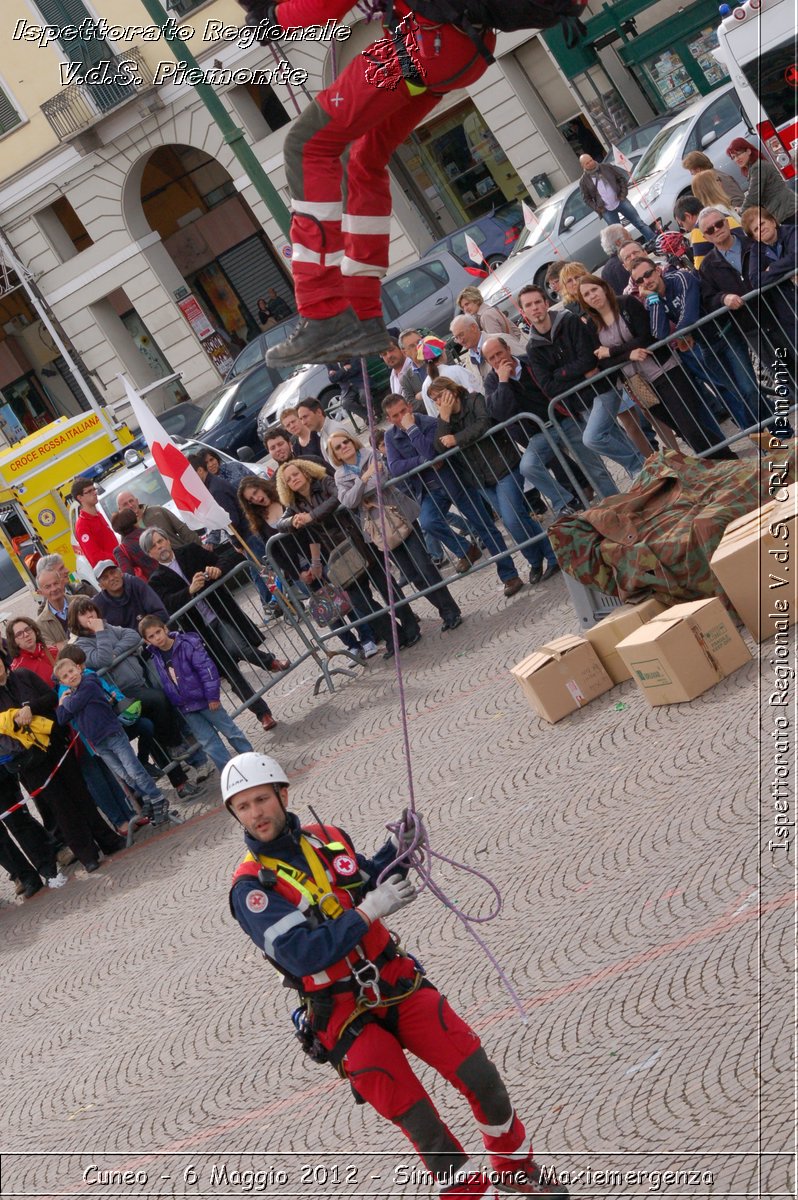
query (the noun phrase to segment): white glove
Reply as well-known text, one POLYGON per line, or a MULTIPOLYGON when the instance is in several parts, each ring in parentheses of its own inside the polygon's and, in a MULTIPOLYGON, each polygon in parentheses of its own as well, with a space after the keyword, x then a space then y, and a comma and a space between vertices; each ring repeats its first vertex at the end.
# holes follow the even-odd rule
POLYGON ((388 916, 412 902, 417 897, 417 892, 410 880, 394 874, 368 894, 358 906, 358 911, 364 915, 369 922, 388 916))

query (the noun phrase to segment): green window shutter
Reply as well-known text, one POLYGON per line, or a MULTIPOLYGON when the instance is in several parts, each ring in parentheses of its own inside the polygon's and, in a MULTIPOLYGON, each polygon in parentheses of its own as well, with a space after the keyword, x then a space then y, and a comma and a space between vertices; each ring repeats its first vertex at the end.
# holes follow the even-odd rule
MULTIPOLYGON (((36 4, 46 24, 55 26, 80 25, 85 20, 93 19, 82 0, 36 0, 36 4)), ((69 41, 58 39, 58 43, 64 53, 71 61, 89 66, 110 57, 111 51, 107 43, 101 39, 92 38, 87 40, 77 39, 69 41)))
POLYGON ((20 123, 22 119, 11 100, 2 88, 0 88, 0 134, 4 134, 20 123))

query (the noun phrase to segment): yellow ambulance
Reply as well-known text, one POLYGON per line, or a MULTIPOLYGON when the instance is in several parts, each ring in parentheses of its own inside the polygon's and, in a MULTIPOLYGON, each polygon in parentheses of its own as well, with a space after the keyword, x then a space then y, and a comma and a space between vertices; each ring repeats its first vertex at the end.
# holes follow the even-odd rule
MULTIPOLYGON (((63 417, 24 439, 12 447, 0 451, 0 546, 5 549, 24 583, 29 586, 33 584, 37 558, 54 552, 61 555, 70 571, 75 570, 75 553, 72 546, 68 502, 70 487, 76 476, 93 474, 98 464, 120 449, 113 442, 106 424, 96 412, 85 412, 76 417, 63 417)), ((120 426, 115 432, 123 447, 134 439, 127 426, 120 426)))

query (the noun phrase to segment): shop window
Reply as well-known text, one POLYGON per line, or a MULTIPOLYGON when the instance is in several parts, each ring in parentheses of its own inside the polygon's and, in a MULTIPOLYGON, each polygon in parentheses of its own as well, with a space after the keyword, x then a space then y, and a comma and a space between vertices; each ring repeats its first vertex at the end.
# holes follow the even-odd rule
POLYGON ((716 86, 729 77, 727 69, 714 55, 713 51, 717 49, 719 44, 716 30, 712 27, 706 27, 694 36, 687 44, 687 49, 696 62, 703 73, 708 84, 716 86))
POLYGON ((165 7, 168 13, 177 18, 181 18, 189 14, 208 1, 206 0, 166 0, 165 7))
POLYGON ((62 195, 57 201, 36 213, 35 218, 41 229, 62 261, 67 261, 92 245, 93 241, 68 198, 62 195))
POLYGON ((46 393, 41 383, 32 371, 24 376, 3 387, 2 396, 5 405, 10 411, 4 414, 8 423, 12 415, 17 425, 24 429, 25 435, 33 433, 49 424, 57 418, 58 414, 46 393))
POLYGON ((690 101, 698 98, 699 92, 697 85, 691 78, 679 54, 669 49, 643 63, 643 69, 652 83, 661 101, 667 109, 678 109, 690 101))
POLYGON ((449 110, 445 115, 418 129, 410 140, 418 147, 421 164, 432 182, 432 192, 439 190, 447 207, 461 226, 488 213, 495 207, 525 194, 524 186, 479 110, 469 100, 449 110))

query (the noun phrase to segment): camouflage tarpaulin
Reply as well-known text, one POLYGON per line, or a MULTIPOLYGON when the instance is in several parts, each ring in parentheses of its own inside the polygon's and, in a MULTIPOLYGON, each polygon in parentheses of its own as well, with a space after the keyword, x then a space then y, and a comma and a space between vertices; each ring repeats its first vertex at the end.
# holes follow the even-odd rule
POLYGON ((579 515, 561 518, 547 531, 562 569, 583 584, 625 600, 642 590, 650 590, 666 604, 719 595, 726 600, 708 563, 729 521, 760 506, 758 460, 713 462, 687 457, 668 449, 649 458, 629 492, 612 496, 579 515))

